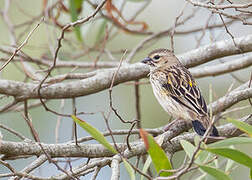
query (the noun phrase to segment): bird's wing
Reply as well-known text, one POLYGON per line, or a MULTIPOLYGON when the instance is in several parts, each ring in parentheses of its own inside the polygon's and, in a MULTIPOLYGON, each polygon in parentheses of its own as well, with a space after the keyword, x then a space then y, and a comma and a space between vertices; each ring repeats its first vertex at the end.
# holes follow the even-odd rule
POLYGON ((200 91, 190 73, 185 67, 181 66, 174 66, 164 70, 166 75, 166 82, 162 82, 162 89, 163 87, 168 94, 176 101, 183 105, 189 109, 195 112, 199 115, 202 116, 206 116, 207 114, 207 106, 203 97, 202 96, 200 91))

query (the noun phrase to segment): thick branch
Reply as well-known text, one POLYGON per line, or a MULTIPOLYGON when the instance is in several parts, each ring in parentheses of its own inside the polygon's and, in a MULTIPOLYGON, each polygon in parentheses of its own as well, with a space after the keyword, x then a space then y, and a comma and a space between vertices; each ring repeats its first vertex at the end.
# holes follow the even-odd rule
POLYGON ((209 66, 200 67, 191 69, 190 71, 193 75, 195 78, 211 76, 215 76, 238 70, 243 69, 252 65, 252 55, 247 55, 247 56, 239 58, 235 60, 226 62, 221 64, 209 66))
POLYGON ((205 8, 220 9, 236 8, 247 8, 252 6, 252 3, 242 4, 227 4, 229 5, 223 4, 217 5, 213 5, 209 3, 208 4, 199 2, 198 1, 190 0, 186 0, 195 6, 203 7, 205 8))
MULTIPOLYGON (((91 158, 98 157, 110 157, 114 155, 101 144, 80 144, 77 146, 74 144, 42 144, 46 152, 52 157, 87 157, 91 158)), ((32 142, 19 142, 1 141, 0 154, 5 154, 5 158, 11 157, 11 156, 32 155, 40 156, 43 153, 38 143, 32 142)), ((166 132, 165 137, 164 143, 161 147, 165 148, 169 153, 181 150, 181 146, 179 142, 180 139, 184 139, 188 140, 193 141, 195 133, 189 133, 185 135, 181 135, 171 140, 171 144, 166 140, 168 140, 176 136, 180 133, 187 129, 188 129, 188 124, 184 123, 184 125, 180 124, 180 128, 174 128, 166 132)), ((147 152, 142 142, 135 142, 131 144, 132 151, 126 150, 128 146, 124 143, 118 143, 117 146, 121 152, 125 152, 124 157, 128 158, 145 153, 147 152)), ((218 128, 220 135, 227 137, 233 137, 242 134, 242 132, 237 130, 234 134, 233 132, 237 129, 231 124, 226 124, 218 128)), ((252 117, 246 117, 246 121, 248 124, 252 124, 252 117)))
MULTIPOLYGON (((111 69, 99 70, 95 72, 95 75, 89 78, 83 80, 79 80, 72 82, 63 83, 59 83, 48 86, 41 89, 41 96, 46 99, 70 98, 75 97, 82 96, 95 93, 103 90, 109 88, 113 75, 117 68, 113 68, 111 69)), ((242 52, 247 52, 252 51, 252 35, 248 35, 240 38, 235 39, 236 45, 234 47, 233 41, 229 40, 221 41, 193 50, 179 56, 178 56, 184 64, 188 67, 192 67, 212 60, 218 58, 231 55, 238 54, 242 52), (238 46, 241 49, 237 49, 238 46)), ((7 80, 0 80, 0 93, 3 94, 14 96, 19 100, 22 100, 32 98, 39 98, 38 94, 36 90, 38 84, 28 83, 24 83, 15 81, 7 80)), ((145 65, 138 63, 121 67, 119 71, 115 80, 114 85, 128 81, 135 80, 142 78, 146 76, 148 72, 148 69, 145 65)))
MULTIPOLYGON (((186 140, 192 143, 194 143, 195 135, 195 133, 186 133, 188 134, 178 136, 173 139, 169 142, 165 142, 162 147, 167 151, 171 153, 173 153, 182 150, 182 147, 180 143, 181 139, 186 140)), ((230 138, 231 137, 236 137, 242 134, 243 132, 234 127, 231 123, 229 123, 219 127, 218 130, 221 136, 230 138)), ((241 121, 244 121, 249 124, 252 125, 252 116, 250 115, 241 119, 241 121)), ((213 139, 208 139, 210 140, 206 143, 210 143, 218 141, 219 140, 213 139)))

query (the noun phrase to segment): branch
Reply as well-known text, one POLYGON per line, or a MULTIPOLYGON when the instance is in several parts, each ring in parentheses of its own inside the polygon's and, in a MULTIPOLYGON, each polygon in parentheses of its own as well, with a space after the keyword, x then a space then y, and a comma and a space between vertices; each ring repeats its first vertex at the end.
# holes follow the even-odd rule
POLYGON ((193 67, 210 61, 215 59, 233 55, 252 51, 252 46, 251 48, 252 42, 252 35, 249 35, 238 38, 233 39, 237 44, 236 43, 236 47, 231 39, 227 40, 219 41, 215 43, 211 43, 210 45, 206 45, 202 47, 189 51, 177 57, 188 67, 193 67))
MULTIPOLYGON (((165 142, 162 146, 164 149, 170 153, 173 153, 179 151, 183 149, 180 143, 181 139, 186 140, 194 144, 194 140, 196 133, 186 133, 188 134, 178 136, 173 139, 169 142, 163 141, 165 142)), ((238 129, 230 123, 229 123, 222 126, 218 127, 218 130, 220 134, 220 136, 228 138, 235 137, 239 136, 240 135, 244 133, 238 129)), ((241 119, 241 121, 243 121, 251 125, 252 125, 252 116, 250 115, 241 119)), ((219 141, 216 139, 209 139, 207 142, 208 144, 214 142, 219 141)))
POLYGON ((252 3, 242 4, 235 4, 221 5, 217 5, 207 4, 192 0, 185 0, 188 2, 194 5, 195 6, 203 7, 207 8, 216 9, 220 9, 224 10, 222 9, 237 8, 247 8, 252 6, 252 3))
MULTIPOLYGON (((46 162, 47 158, 45 155, 42 155, 40 156, 36 159, 30 164, 22 170, 21 169, 21 173, 29 174, 31 172, 35 169, 37 168, 45 162, 46 162)), ((12 177, 14 178, 10 178, 10 180, 18 180, 22 178, 20 177, 12 177)))
MULTIPOLYGON (((212 107, 213 114, 217 114, 219 112, 225 111, 227 109, 237 103, 243 100, 244 100, 248 99, 252 97, 252 88, 245 88, 247 89, 236 90, 238 91, 233 91, 220 98, 216 101, 209 105, 209 106, 213 106, 212 107)), ((247 84, 249 83, 244 83, 247 84)))
POLYGON ((111 169, 112 171, 111 180, 119 180, 120 176, 120 157, 117 155, 116 154, 113 158, 112 162, 111 163, 111 169))
POLYGON ((33 33, 40 25, 44 19, 43 17, 39 22, 29 33, 26 38, 21 45, 17 47, 9 59, 1 66, 0 71, 2 71, 10 62, 15 56, 23 47, 24 46, 28 43, 28 41, 33 33))
MULTIPOLYGON (((108 150, 101 144, 80 144, 77 147, 74 143, 50 144, 43 144, 42 145, 44 149, 52 158, 59 157, 86 157, 91 158, 108 157, 112 157, 114 154, 108 150)), ((38 143, 32 142, 21 142, 1 141, 0 153, 5 155, 3 159, 7 159, 12 157, 21 156, 39 156, 43 154, 43 152, 40 147, 38 143)), ((193 141, 195 133, 188 133, 185 135, 176 136, 178 135, 186 130, 187 130, 191 127, 187 123, 183 122, 179 122, 179 125, 173 125, 177 127, 171 127, 171 129, 165 132, 164 141, 165 142, 162 146, 167 152, 172 153, 181 150, 181 146, 179 142, 182 139, 193 141), (172 139, 170 144, 167 140, 172 139)), ((134 142, 130 144, 132 149, 131 151, 127 150, 127 143, 118 143, 117 146, 120 152, 124 152, 124 158, 130 158, 134 156, 139 155, 146 153, 145 145, 141 142, 134 142)), ((219 127, 218 128, 220 135, 228 138, 240 135, 242 132, 236 129, 236 127, 231 124, 227 124, 219 127)), ((252 125, 252 116, 248 116, 245 118, 247 123, 252 125)), ((216 139, 212 141, 219 141, 216 139)))
POLYGON ((193 75, 196 78, 200 78, 210 76, 216 76, 231 72, 238 70, 243 69, 252 65, 252 55, 247 55, 247 56, 239 58, 235 60, 226 62, 221 64, 209 66, 205 66, 203 67, 190 69, 190 71, 193 75))
MULTIPOLYGON (((94 72, 95 75, 87 79, 64 83, 59 83, 48 86, 42 88, 40 93, 41 93, 42 98, 47 99, 71 98, 76 97, 83 96, 95 93, 103 90, 109 88, 113 75, 117 68, 110 68, 112 69, 98 70, 94 72)), ((197 65, 205 63, 215 59, 236 54, 240 54, 242 49, 243 53, 252 51, 252 35, 248 35, 240 38, 236 38, 235 41, 237 46, 235 46, 231 40, 227 40, 221 41, 195 49, 183 54, 178 56, 181 61, 188 67, 193 67, 197 65)), ((0 80, 0 93, 6 95, 15 96, 19 100, 39 98, 38 92, 34 90, 37 88, 37 84, 31 83, 26 83, 9 80, 0 80)), ((127 65, 121 67, 114 82, 114 86, 128 81, 136 80, 144 77, 148 74, 149 70, 145 65, 138 63, 135 64, 127 65)))

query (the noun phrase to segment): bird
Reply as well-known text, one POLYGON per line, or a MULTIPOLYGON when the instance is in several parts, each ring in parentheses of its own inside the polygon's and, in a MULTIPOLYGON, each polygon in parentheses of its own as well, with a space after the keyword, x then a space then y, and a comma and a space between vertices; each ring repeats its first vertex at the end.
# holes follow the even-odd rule
MULTIPOLYGON (((191 121, 193 129, 198 135, 203 136, 210 125, 210 120, 208 111, 206 103, 201 93, 199 88, 196 83, 188 69, 184 66, 174 54, 173 52, 168 49, 160 48, 162 49, 157 49, 149 53, 149 55, 141 61, 143 63, 149 66, 150 71, 149 76, 150 83, 152 87, 154 95, 158 101, 165 111, 173 117, 191 121)), ((210 134, 210 136, 218 137, 219 135, 217 128, 213 124, 210 134)))

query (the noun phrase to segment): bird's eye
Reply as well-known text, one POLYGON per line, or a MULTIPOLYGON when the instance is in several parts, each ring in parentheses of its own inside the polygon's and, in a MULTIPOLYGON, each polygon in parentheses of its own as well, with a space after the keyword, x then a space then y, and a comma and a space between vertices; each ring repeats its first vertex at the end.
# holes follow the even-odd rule
POLYGON ((159 55, 155 55, 154 58, 156 60, 157 60, 161 57, 159 55))

